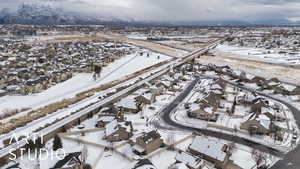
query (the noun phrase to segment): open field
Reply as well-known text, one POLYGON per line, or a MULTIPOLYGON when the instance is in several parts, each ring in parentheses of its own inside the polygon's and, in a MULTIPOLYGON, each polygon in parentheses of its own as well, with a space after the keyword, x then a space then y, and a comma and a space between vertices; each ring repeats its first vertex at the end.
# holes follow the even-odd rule
POLYGON ((267 78, 276 77, 281 80, 287 82, 296 84, 300 84, 300 69, 296 68, 265 63, 256 61, 244 60, 245 59, 230 58, 222 56, 217 56, 213 57, 209 56, 201 56, 201 58, 197 60, 201 63, 207 64, 210 63, 215 64, 220 66, 225 65, 227 65, 235 69, 242 70, 260 76, 267 78))
POLYGON ((157 43, 153 43, 148 41, 131 39, 128 38, 120 35, 115 35, 109 34, 111 35, 99 33, 98 32, 97 37, 99 37, 114 40, 132 44, 138 46, 146 48, 163 54, 168 55, 175 57, 181 57, 185 54, 187 54, 187 52, 182 50, 175 49, 171 47, 165 46, 157 43))
POLYGON ((279 65, 294 66, 296 67, 299 66, 300 57, 299 54, 295 53, 294 54, 284 53, 281 54, 277 51, 279 51, 279 49, 275 50, 269 50, 261 48, 240 47, 224 45, 218 45, 214 51, 215 55, 220 56, 242 59, 261 62, 275 64, 279 65))
POLYGON ((160 41, 160 43, 176 47, 177 48, 181 48, 183 49, 192 51, 203 47, 207 44, 206 43, 202 43, 198 42, 191 43, 179 41, 172 40, 170 41, 160 41))

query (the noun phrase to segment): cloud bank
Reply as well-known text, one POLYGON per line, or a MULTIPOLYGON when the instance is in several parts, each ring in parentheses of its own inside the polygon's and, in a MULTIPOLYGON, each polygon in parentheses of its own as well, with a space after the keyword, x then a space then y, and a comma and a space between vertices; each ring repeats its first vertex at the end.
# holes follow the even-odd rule
POLYGON ((208 0, 210 1, 204 0, 8 0, 0 0, 0 8, 7 8, 13 10, 23 3, 31 3, 44 4, 62 8, 65 10, 75 12, 81 12, 86 14, 128 18, 131 18, 138 21, 217 21, 234 20, 239 21, 278 20, 291 20, 296 18, 300 18, 300 0, 208 0))

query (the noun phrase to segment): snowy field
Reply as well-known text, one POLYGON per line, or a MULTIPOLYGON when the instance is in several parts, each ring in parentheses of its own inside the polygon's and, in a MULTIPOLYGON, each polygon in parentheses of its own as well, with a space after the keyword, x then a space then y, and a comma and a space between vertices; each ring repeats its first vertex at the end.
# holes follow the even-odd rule
POLYGON ((30 108, 34 109, 62 100, 62 99, 74 97, 76 94, 109 82, 116 80, 145 68, 164 61, 170 59, 168 56, 150 52, 150 56, 147 58, 146 54, 142 56, 138 56, 134 54, 129 55, 122 58, 105 67, 101 73, 101 78, 96 81, 93 81, 92 74, 86 73, 77 74, 72 78, 62 83, 56 85, 40 93, 27 96, 8 96, 0 97, 0 113, 8 109, 13 109, 30 108), (160 55, 160 59, 156 58, 160 55))
POLYGON ((258 48, 241 47, 224 45, 218 45, 215 50, 215 54, 221 56, 225 56, 238 58, 247 59, 255 61, 260 61, 270 63, 288 65, 300 65, 300 54, 294 54, 296 55, 288 54, 279 54, 277 51, 264 49, 258 48))
POLYGON ((147 37, 145 35, 137 34, 132 34, 127 36, 126 37, 130 39, 141 40, 147 40, 147 37))

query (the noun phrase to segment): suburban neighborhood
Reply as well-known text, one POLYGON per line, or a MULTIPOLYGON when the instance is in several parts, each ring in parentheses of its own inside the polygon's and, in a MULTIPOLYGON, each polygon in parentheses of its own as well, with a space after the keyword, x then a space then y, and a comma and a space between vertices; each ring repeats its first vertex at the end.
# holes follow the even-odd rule
MULTIPOLYGON (((0 26, 0 169, 187 169, 297 169, 299 151, 300 89, 300 57, 299 26, 177 26, 149 26, 145 23, 133 26, 122 23, 116 25, 110 24, 70 24, 54 25, 32 24, 4 24, 0 26)), ((28 8, 37 9, 24 4, 19 12, 28 8)))

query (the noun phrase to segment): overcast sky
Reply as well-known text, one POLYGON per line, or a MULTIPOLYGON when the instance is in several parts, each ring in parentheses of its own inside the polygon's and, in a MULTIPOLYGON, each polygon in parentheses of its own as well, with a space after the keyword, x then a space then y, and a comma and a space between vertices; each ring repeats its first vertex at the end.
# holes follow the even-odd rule
POLYGON ((70 11, 81 12, 93 14, 97 14, 107 16, 112 16, 130 18, 137 20, 166 21, 201 21, 224 20, 243 20, 247 21, 266 20, 279 20, 283 19, 296 20, 300 20, 300 0, 0 0, 0 8, 7 8, 14 9, 19 5, 25 2, 51 4, 51 5, 60 7, 70 11))

